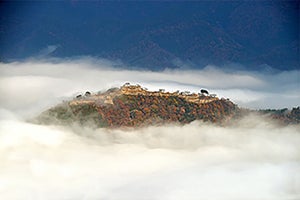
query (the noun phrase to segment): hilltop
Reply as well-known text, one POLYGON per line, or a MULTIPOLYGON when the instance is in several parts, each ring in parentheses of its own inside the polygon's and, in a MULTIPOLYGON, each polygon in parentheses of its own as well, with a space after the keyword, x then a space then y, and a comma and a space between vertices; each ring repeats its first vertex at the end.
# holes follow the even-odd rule
POLYGON ((210 94, 205 90, 200 90, 200 93, 191 93, 187 91, 182 92, 178 91, 174 92, 168 92, 161 88, 159 91, 149 91, 145 88, 139 85, 132 85, 127 83, 119 88, 111 88, 104 92, 99 92, 94 94, 87 92, 83 95, 79 95, 70 100, 53 107, 40 114, 34 121, 35 123, 50 124, 66 124, 79 123, 80 125, 96 127, 109 127, 113 128, 124 127, 137 127, 149 125, 159 125, 169 123, 174 123, 185 124, 197 120, 219 124, 225 124, 233 119, 238 119, 250 114, 262 115, 270 119, 277 121, 277 123, 283 125, 300 123, 300 106, 291 110, 286 109, 278 109, 252 110, 240 108, 229 99, 219 98, 214 94, 210 94))
POLYGON ((159 91, 149 91, 145 88, 139 85, 131 85, 128 82, 119 88, 112 88, 104 92, 93 94, 86 92, 85 95, 79 95, 70 101, 64 102, 42 113, 37 119, 39 123, 56 123, 60 124, 79 123, 85 125, 93 124, 97 127, 128 127, 159 124, 170 123, 179 123, 183 124, 198 120, 209 121, 215 123, 221 123, 235 116, 239 109, 235 104, 228 99, 223 98, 219 99, 216 95, 211 95, 205 90, 201 90, 201 93, 191 93, 187 91, 183 92, 178 91, 174 92, 167 92, 161 88, 159 91))

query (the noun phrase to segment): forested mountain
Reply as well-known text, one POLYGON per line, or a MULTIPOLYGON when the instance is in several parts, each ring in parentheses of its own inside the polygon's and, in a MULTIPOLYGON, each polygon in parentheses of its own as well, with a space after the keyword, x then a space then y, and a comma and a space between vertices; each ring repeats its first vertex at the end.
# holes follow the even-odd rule
POLYGON ((220 98, 205 92, 196 94, 187 92, 165 92, 164 90, 156 91, 149 91, 138 85, 125 85, 119 88, 111 88, 105 92, 101 92, 94 94, 87 92, 83 95, 79 95, 70 101, 66 101, 56 106, 45 111, 34 120, 36 123, 49 124, 60 124, 64 125, 69 124, 78 123, 85 126, 118 128, 123 127, 137 127, 151 125, 159 125, 173 123, 185 124, 197 120, 219 124, 225 124, 252 113, 259 115, 263 115, 276 120, 281 124, 300 123, 300 116, 299 107, 289 111, 287 109, 277 110, 263 110, 257 111, 242 109, 228 99, 220 98))
POLYGON ((248 65, 254 68, 258 68, 265 64, 278 69, 295 69, 300 67, 299 62, 299 4, 295 1, 218 1, 166 2, 136 1, 132 2, 104 1, 81 2, 73 1, 27 1, 16 1, 0 3, 0 61, 7 61, 30 57, 43 57, 52 56, 61 58, 86 55, 121 61, 131 66, 152 69, 173 68, 182 67, 183 63, 191 63, 190 67, 199 68, 207 64, 221 64, 232 62, 248 65))

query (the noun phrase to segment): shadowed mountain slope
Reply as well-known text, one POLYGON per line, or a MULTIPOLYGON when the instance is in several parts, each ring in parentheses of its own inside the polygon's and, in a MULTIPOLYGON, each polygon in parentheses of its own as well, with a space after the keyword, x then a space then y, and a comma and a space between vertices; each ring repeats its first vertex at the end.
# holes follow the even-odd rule
POLYGON ((24 58, 31 56, 36 57, 54 56, 59 57, 67 57, 87 55, 112 59, 119 59, 131 66, 157 70, 168 67, 172 68, 181 67, 181 61, 195 63, 194 67, 201 67, 207 64, 223 64, 229 62, 235 62, 249 65, 253 68, 257 68, 261 65, 266 64, 279 69, 295 69, 300 67, 299 62, 299 3, 295 1, 235 1, 165 2, 109 2, 95 1, 91 2, 63 1, 39 2, 6 2, 0 4, 0 60, 5 61, 24 58))

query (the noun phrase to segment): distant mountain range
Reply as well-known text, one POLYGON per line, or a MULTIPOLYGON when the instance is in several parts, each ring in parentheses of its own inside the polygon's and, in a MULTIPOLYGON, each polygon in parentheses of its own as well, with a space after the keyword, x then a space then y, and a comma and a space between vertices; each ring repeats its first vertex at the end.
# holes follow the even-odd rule
POLYGON ((61 57, 67 57, 87 55, 115 60, 120 60, 129 65, 139 68, 146 68, 154 70, 182 67, 184 63, 190 63, 189 67, 200 68, 208 64, 241 63, 258 70, 263 64, 279 69, 296 69, 300 68, 299 55, 299 3, 295 1, 216 1, 168 2, 136 1, 132 2, 106 1, 94 1, 90 2, 66 1, 62 2, 52 1, 39 1, 15 2, 5 2, 0 4, 0 61, 7 61, 32 57, 44 58, 48 56, 61 57))
POLYGON ((206 121, 218 124, 225 124, 230 123, 233 119, 238 119, 248 114, 253 113, 260 115, 264 115, 277 120, 281 124, 300 123, 300 108, 294 108, 291 112, 286 109, 278 110, 266 110, 254 111, 241 109, 228 99, 219 98, 214 95, 209 95, 207 91, 197 94, 192 94, 187 91, 183 92, 165 92, 164 90, 156 91, 150 91, 138 85, 132 85, 126 84, 120 88, 111 88, 105 92, 101 92, 94 94, 87 92, 83 95, 79 95, 70 101, 66 101, 54 107, 47 110, 33 120, 35 123, 50 124, 59 124, 64 125, 76 123, 81 125, 98 128, 103 127, 119 128, 122 127, 139 127, 149 125, 160 125, 170 123, 186 124, 196 120, 206 121))

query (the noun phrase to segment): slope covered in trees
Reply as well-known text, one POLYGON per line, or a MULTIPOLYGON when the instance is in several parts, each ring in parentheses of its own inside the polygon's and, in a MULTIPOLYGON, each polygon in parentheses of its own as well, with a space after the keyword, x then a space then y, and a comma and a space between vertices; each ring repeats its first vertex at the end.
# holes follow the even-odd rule
POLYGON ((231 101, 224 99, 219 99, 215 97, 206 96, 199 94, 183 94, 163 92, 148 92, 144 94, 141 92, 131 92, 125 91, 124 86, 119 89, 111 89, 106 92, 86 97, 80 97, 69 102, 65 102, 46 111, 38 117, 38 121, 44 123, 58 123, 62 124, 69 123, 92 124, 98 127, 128 127, 148 125, 154 125, 168 123, 188 123, 197 120, 209 121, 215 123, 221 123, 235 115, 239 108, 231 101))
POLYGON ((291 110, 285 109, 274 110, 276 109, 256 110, 242 109, 229 100, 222 98, 220 99, 214 95, 200 93, 198 94, 186 92, 165 92, 164 90, 156 91, 150 91, 138 85, 126 84, 119 88, 112 88, 104 92, 93 94, 86 92, 85 95, 79 95, 72 100, 61 104, 47 110, 35 119, 35 122, 46 124, 70 124, 77 123, 84 126, 117 128, 120 127, 139 127, 149 125, 159 125, 169 123, 175 123, 184 124, 189 123, 195 120, 200 120, 219 124, 223 124, 233 119, 238 119, 249 114, 261 115, 274 120, 279 124, 296 124, 300 123, 300 106, 291 110))

